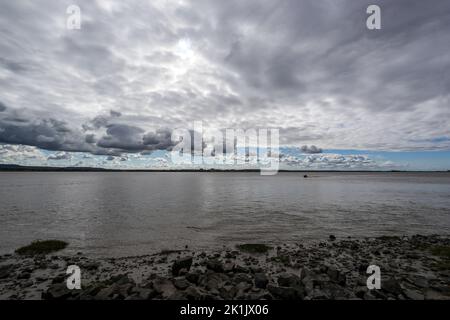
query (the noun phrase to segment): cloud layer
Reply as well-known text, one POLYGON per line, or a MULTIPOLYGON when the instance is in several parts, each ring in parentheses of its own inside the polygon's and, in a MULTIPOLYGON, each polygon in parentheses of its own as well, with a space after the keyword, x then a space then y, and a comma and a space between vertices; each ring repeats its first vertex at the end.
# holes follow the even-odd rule
MULTIPOLYGON (((278 127, 282 145, 376 150, 450 150, 450 56, 448 52, 450 40, 450 1, 437 0, 431 5, 421 0, 371 1, 298 0, 162 1, 74 1, 81 8, 81 30, 66 30, 67 8, 73 1, 1 1, 0 20, 0 143, 31 146, 58 152, 76 151, 115 157, 128 153, 142 153, 171 149, 170 131, 178 127, 190 127, 193 121, 202 121, 209 128, 244 128, 278 127), (366 9, 369 4, 378 4, 382 11, 382 29, 374 31, 366 29, 366 9)), ((304 154, 320 153, 319 147, 305 147, 304 154)))

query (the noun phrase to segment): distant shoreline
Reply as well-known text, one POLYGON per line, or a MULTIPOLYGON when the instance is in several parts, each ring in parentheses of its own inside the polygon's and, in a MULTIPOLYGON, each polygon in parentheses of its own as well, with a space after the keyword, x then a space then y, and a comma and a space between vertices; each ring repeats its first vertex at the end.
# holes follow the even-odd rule
MULTIPOLYGON (((0 164, 0 172, 209 172, 260 172, 260 169, 113 169, 89 167, 69 167, 35 166, 25 166, 10 164, 0 164)), ((284 172, 293 173, 297 172, 302 173, 374 173, 448 173, 450 170, 444 170, 426 171, 414 170, 410 171, 404 170, 302 170, 291 170, 281 169, 277 172, 284 172)))

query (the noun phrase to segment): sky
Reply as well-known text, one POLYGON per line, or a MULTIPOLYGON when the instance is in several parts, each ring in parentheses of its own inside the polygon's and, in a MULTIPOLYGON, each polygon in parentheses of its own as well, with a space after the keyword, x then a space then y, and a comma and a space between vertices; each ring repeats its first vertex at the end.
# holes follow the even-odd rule
POLYGON ((194 121, 201 121, 206 129, 226 129, 275 128, 279 130, 281 164, 283 169, 390 170, 450 170, 450 1, 388 0, 282 0, 104 1, 0 0, 0 163, 29 165, 70 166, 91 166, 113 168, 176 168, 169 154, 176 143, 170 139, 175 128, 192 128, 194 121), (366 27, 367 7, 376 3, 381 9, 381 30, 370 30, 366 27), (72 13, 66 10, 71 4, 80 7, 80 29, 69 29, 66 24, 72 13))

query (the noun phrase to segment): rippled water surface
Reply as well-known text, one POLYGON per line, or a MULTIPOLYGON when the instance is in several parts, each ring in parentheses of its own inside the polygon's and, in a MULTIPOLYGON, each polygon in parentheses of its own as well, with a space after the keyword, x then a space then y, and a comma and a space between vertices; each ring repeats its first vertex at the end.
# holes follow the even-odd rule
POLYGON ((261 176, 257 173, 88 173, 2 172, 0 178, 0 253, 7 253, 36 239, 61 239, 70 242, 69 251, 105 256, 123 256, 150 253, 163 249, 178 249, 188 245, 192 248, 208 248, 244 242, 277 242, 325 239, 328 235, 360 237, 382 235, 450 233, 450 173, 313 173, 305 180, 302 173, 280 173, 275 176, 261 176))

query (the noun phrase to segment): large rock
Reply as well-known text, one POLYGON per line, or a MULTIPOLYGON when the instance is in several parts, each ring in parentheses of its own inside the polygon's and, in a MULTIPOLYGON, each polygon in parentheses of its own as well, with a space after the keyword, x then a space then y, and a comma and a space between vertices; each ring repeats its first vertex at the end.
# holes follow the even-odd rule
POLYGON ((165 299, 167 299, 173 295, 174 295, 177 290, 173 283, 168 279, 162 278, 158 278, 153 281, 153 287, 155 291, 159 294, 165 299))
POLYGON ((313 290, 308 296, 312 299, 317 300, 321 300, 330 299, 330 296, 323 290, 317 289, 313 289, 313 290))
POLYGON ((175 261, 172 266, 172 273, 174 276, 178 276, 180 272, 180 270, 184 269, 188 271, 190 270, 192 263, 193 259, 191 256, 187 256, 187 257, 182 258, 175 261))
POLYGON ((394 295, 398 295, 398 294, 402 293, 402 289, 398 281, 394 278, 389 278, 389 279, 381 281, 381 289, 383 289, 385 291, 394 295))
POLYGON ((5 265, 0 267, 0 279, 2 279, 6 278, 10 276, 14 269, 14 265, 5 265))
POLYGON ((424 300, 424 295, 421 293, 417 291, 409 289, 405 289, 407 290, 404 290, 403 294, 407 299, 414 300, 424 300))
POLYGON ((251 283, 252 281, 252 277, 249 275, 245 273, 238 273, 234 274, 233 280, 235 283, 246 282, 251 283))
POLYGON ((247 282, 241 282, 236 285, 237 294, 236 292, 236 295, 237 299, 245 299, 245 293, 246 293, 252 288, 252 284, 251 284, 247 282))
POLYGON ((346 283, 346 276, 337 269, 333 267, 329 267, 327 271, 327 273, 330 278, 330 280, 335 282, 341 285, 345 285, 346 283))
POLYGON ((312 293, 314 289, 314 281, 312 277, 308 276, 307 276, 302 279, 302 283, 304 287, 306 295, 310 296, 312 293))
POLYGON ((185 277, 189 282, 194 284, 198 284, 199 278, 200 278, 200 274, 196 273, 187 273, 185 276, 185 277))
POLYGON ((188 300, 198 300, 202 299, 204 295, 202 291, 195 287, 193 287, 191 286, 184 291, 185 295, 188 300))
POLYGON ((112 298, 115 293, 117 289, 117 285, 115 284, 112 285, 102 289, 95 295, 95 299, 98 300, 108 300, 112 299, 112 298))
POLYGON ((151 289, 147 288, 135 288, 134 291, 139 298, 143 300, 148 300, 155 296, 155 292, 151 289))
POLYGON ((63 284, 59 283, 61 284, 56 284, 52 285, 42 294, 42 298, 48 300, 62 300, 67 299, 72 296, 73 292, 67 288, 66 284, 63 284))
POLYGON ((173 280, 173 282, 175 287, 181 290, 184 290, 190 286, 192 284, 184 277, 178 277, 173 280))
POLYGON ((278 278, 277 283, 278 281, 279 286, 286 287, 295 287, 303 285, 299 276, 289 273, 283 273, 279 275, 278 278))

